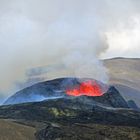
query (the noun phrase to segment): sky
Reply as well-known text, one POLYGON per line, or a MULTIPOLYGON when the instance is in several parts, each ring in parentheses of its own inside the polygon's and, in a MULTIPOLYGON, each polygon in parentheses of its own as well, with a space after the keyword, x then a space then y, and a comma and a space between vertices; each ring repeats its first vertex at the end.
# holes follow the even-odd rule
POLYGON ((1 97, 10 95, 18 90, 37 82, 53 78, 70 76, 83 77, 90 77, 107 83, 109 78, 107 74, 107 70, 103 65, 100 59, 116 57, 140 57, 140 8, 140 0, 119 0, 115 1, 111 0, 48 0, 0 0, 0 78, 0 93, 1 97))

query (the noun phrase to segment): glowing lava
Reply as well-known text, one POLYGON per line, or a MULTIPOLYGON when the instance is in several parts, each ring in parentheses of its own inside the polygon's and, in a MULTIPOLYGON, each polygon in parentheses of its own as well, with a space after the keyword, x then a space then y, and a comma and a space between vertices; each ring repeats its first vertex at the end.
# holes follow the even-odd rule
POLYGON ((66 92, 68 95, 75 96, 79 96, 83 95, 90 96, 102 96, 103 94, 101 86, 94 81, 95 82, 91 81, 85 81, 87 82, 83 82, 78 86, 73 89, 66 90, 66 92))

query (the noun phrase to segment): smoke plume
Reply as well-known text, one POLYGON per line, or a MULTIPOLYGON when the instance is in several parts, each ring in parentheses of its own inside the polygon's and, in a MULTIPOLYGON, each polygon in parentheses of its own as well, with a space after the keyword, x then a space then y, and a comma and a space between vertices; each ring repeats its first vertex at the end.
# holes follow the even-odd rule
POLYGON ((139 10, 140 2, 137 0, 123 0, 125 1, 119 0, 116 1, 108 0, 52 0, 54 1, 46 0, 6 0, 0 2, 0 66, 1 64, 0 75, 1 79, 0 90, 5 93, 12 90, 17 91, 14 88, 15 83, 23 83, 27 86, 28 80, 30 84, 39 81, 60 77, 72 76, 93 78, 104 82, 108 82, 107 70, 103 65, 99 58, 112 57, 116 52, 116 55, 124 55, 125 52, 132 49, 132 42, 138 53, 139 38, 134 38, 140 34, 140 32, 136 29, 140 27, 140 21, 139 10), (131 36, 133 36, 131 41, 131 36))

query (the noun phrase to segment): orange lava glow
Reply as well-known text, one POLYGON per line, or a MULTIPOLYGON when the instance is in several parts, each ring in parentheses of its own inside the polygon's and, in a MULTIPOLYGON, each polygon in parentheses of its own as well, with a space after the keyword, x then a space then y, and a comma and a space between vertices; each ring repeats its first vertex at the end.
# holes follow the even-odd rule
POLYGON ((66 94, 70 95, 71 96, 80 96, 84 95, 89 96, 102 96, 103 94, 102 90, 99 84, 98 84, 94 81, 95 82, 91 81, 85 81, 87 82, 83 82, 78 86, 73 89, 66 90, 66 94))

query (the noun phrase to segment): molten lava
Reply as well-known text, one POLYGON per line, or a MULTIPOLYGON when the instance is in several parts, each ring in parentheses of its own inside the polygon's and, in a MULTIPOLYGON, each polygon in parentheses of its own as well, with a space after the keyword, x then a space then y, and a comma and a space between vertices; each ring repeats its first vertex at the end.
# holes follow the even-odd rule
POLYGON ((90 96, 102 96, 103 94, 101 86, 94 81, 95 82, 91 81, 86 81, 84 82, 83 82, 78 86, 73 89, 66 90, 66 92, 68 95, 75 96, 79 96, 83 95, 90 96))

